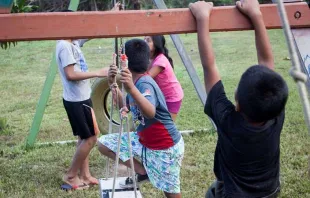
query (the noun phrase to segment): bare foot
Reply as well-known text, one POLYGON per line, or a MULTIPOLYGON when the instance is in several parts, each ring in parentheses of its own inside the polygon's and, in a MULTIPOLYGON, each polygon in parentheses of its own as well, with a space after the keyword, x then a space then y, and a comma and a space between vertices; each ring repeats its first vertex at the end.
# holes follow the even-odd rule
POLYGON ((98 185, 99 183, 98 179, 95 178, 91 176, 83 176, 85 177, 81 177, 80 180, 82 180, 85 184, 90 185, 98 185))

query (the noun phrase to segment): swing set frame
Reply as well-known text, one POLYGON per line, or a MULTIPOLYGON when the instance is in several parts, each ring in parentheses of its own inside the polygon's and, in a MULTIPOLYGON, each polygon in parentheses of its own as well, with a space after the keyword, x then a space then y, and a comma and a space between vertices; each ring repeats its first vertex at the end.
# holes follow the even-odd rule
MULTIPOLYGON (((168 34, 191 33, 196 32, 196 23, 189 9, 170 9, 168 10, 150 10, 128 11, 117 12, 113 11, 108 11, 102 12, 98 11, 65 13, 61 12, 49 13, 32 13, 10 14, 0 14, 0 23, 4 28, 0 32, 0 41, 23 41, 46 40, 89 38, 101 38, 124 37, 161 34, 168 34)), ((254 28, 247 18, 243 15, 233 6, 214 7, 210 21, 210 32, 250 30, 254 28)), ((26 143, 26 148, 33 147, 40 128, 40 126, 44 112, 57 71, 55 56, 54 54, 40 98, 30 131, 26 143)), ((310 11, 307 3, 302 2, 296 3, 289 3, 284 6, 286 10, 291 29, 310 28, 310 11)), ((281 21, 275 4, 269 4, 260 6, 267 29, 278 29, 282 27, 281 21)), ((207 96, 199 80, 196 75, 192 79, 201 102, 204 103, 207 96)), ((79 0, 70 0, 69 10, 77 10, 79 4, 79 0)), ((157 7, 166 8, 162 0, 154 0, 157 7)), ((191 64, 187 69, 191 77, 196 74, 191 64)), ((183 63, 189 62, 191 63, 190 59, 183 59, 183 63)), ((6 1, 0 0, 0 8, 6 1)), ((183 48, 181 44, 179 53, 181 56, 183 48)), ((6 10, 2 6, 1 11, 6 10)))

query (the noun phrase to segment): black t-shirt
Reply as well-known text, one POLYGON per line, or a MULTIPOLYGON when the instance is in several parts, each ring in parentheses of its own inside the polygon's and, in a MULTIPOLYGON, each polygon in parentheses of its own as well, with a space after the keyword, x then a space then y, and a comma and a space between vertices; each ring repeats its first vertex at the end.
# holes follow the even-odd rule
POLYGON ((272 194, 279 186, 279 178, 280 134, 283 126, 285 114, 284 111, 276 118, 267 122, 262 126, 254 126, 249 124, 240 113, 235 111, 235 106, 227 99, 222 82, 220 81, 214 85, 209 94, 205 107, 205 113, 211 117, 217 127, 218 136, 218 140, 215 153, 214 166, 214 171, 218 180, 224 182, 224 190, 226 197, 236 197, 240 198, 247 197, 263 197, 272 194))

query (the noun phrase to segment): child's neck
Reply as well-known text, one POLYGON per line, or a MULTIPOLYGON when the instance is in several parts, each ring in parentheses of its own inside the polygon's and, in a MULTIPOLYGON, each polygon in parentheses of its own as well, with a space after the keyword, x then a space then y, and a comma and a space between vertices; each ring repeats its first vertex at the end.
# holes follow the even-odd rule
POLYGON ((71 43, 72 43, 72 40, 70 39, 65 40, 67 41, 71 43))
POLYGON ((134 83, 142 76, 146 74, 144 73, 138 73, 132 72, 132 79, 134 83))

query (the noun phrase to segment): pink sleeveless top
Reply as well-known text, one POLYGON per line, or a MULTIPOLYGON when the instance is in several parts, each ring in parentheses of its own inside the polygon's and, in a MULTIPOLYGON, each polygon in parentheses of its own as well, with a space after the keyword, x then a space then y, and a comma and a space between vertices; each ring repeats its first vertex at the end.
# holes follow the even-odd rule
POLYGON ((163 68, 163 69, 154 79, 163 93, 164 96, 166 100, 166 102, 176 102, 182 100, 184 95, 183 92, 181 85, 177 79, 175 75, 172 67, 169 61, 164 54, 159 54, 153 61, 151 65, 151 69, 152 67, 156 67, 158 66, 163 68))

